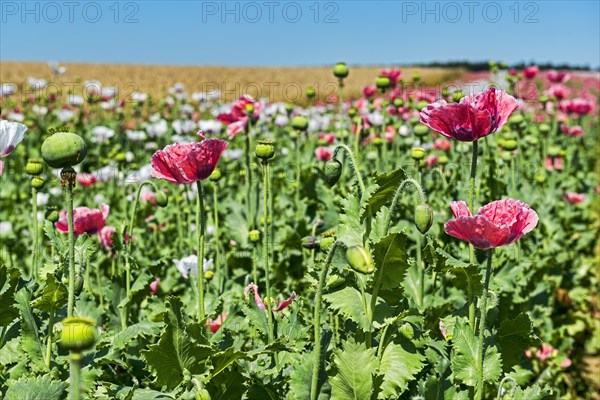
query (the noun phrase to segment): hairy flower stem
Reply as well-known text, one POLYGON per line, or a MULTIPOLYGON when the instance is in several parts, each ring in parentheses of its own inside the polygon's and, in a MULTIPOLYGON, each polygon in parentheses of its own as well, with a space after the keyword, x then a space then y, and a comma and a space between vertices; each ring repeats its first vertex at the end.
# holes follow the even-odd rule
POLYGON ((331 262, 336 251, 340 244, 338 241, 330 249, 320 275, 315 298, 315 304, 313 324, 314 336, 314 361, 311 384, 310 399, 312 400, 316 400, 318 396, 318 377, 320 368, 321 342, 321 325, 320 327, 321 309, 322 293, 325 283, 331 262))
MULTIPOLYGON (((477 166, 478 146, 478 142, 474 140, 472 147, 472 154, 470 174, 469 185, 469 210, 474 213, 474 201, 475 183, 477 166)), ((474 332, 475 329, 475 295, 469 287, 468 299, 469 307, 469 323, 474 332)), ((475 254, 473 245, 469 243, 469 253, 470 263, 473 264, 475 263, 475 254)))
POLYGON ((224 278, 221 274, 222 270, 220 253, 219 230, 218 200, 218 187, 217 182, 213 182, 213 209, 214 213, 213 215, 215 231, 214 235, 216 240, 215 252, 215 259, 216 273, 218 281, 218 289, 219 293, 222 293, 224 278))
POLYGON ((202 181, 198 180, 197 185, 196 220, 196 236, 198 247, 198 322, 201 323, 205 317, 204 292, 204 267, 203 269, 204 257, 205 221, 202 185, 202 181))
POLYGON ((417 191, 418 198, 419 204, 425 203, 425 195, 423 190, 419 182, 412 178, 408 178, 403 181, 399 185, 396 190, 388 213, 386 217, 385 225, 385 235, 387 235, 391 226, 391 221, 401 195, 406 186, 410 185, 414 186, 417 191))
POLYGON ((71 400, 79 400, 81 397, 80 391, 81 391, 80 373, 81 367, 81 361, 82 357, 80 353, 71 351, 69 356, 70 366, 70 396, 71 400))
POLYGON ((268 337, 269 343, 272 343, 274 339, 273 322, 270 277, 269 242, 270 238, 269 217, 269 193, 270 189, 269 174, 268 160, 263 160, 263 242, 262 255, 265 268, 265 278, 267 297, 267 303, 266 301, 267 311, 268 337))
POLYGON ((335 158, 337 154, 340 150, 344 150, 347 154, 350 159, 351 165, 358 183, 360 192, 359 195, 365 192, 365 186, 361 176, 359 166, 354 154, 348 146, 344 144, 338 144, 333 153, 332 158, 335 158))
POLYGON ((37 190, 32 184, 32 194, 33 230, 33 244, 32 263, 31 276, 37 281, 39 281, 39 236, 37 203, 37 190))
MULTIPOLYGON (((55 308, 52 304, 49 316, 48 328, 47 343, 46 350, 45 363, 48 370, 50 370, 51 355, 52 345, 53 330, 55 315, 55 308)), ((0 347, 2 344, 0 341, 0 347)))
POLYGON ((68 182, 65 186, 65 194, 67 206, 68 230, 69 254, 69 275, 68 298, 68 309, 67 316, 70 317, 73 315, 75 288, 75 263, 74 246, 75 242, 74 235, 73 200, 73 190, 74 182, 68 182))
POLYGON ((254 217, 252 209, 252 175, 250 153, 251 146, 250 139, 250 129, 248 125, 245 134, 245 148, 246 174, 246 210, 247 216, 246 216, 249 227, 253 228, 254 224, 254 217))
POLYGON ((485 357, 484 341, 485 325, 487 310, 487 303, 489 286, 491 275, 493 250, 489 249, 487 255, 487 264, 485 272, 484 285, 481 300, 480 309, 479 332, 479 348, 478 346, 479 354, 478 385, 475 398, 479 400, 483 399, 484 385, 484 355, 485 357))
POLYGON ((342 131, 343 127, 343 88, 344 86, 343 79, 339 79, 338 92, 338 112, 339 120, 338 122, 339 126, 338 131, 342 131))

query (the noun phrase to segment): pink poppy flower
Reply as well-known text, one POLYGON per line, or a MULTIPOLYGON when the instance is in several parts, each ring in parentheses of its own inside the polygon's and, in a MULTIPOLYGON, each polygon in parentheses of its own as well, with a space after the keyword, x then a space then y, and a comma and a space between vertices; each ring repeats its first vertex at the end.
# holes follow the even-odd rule
POLYGON ((473 216, 464 201, 452 202, 450 206, 456 219, 446 222, 444 226, 445 232, 449 235, 468 242, 478 249, 489 249, 511 244, 515 242, 524 235, 534 229, 538 222, 538 214, 526 204, 518 200, 508 198, 490 203, 480 208, 477 215, 473 216))
POLYGON ((215 320, 210 319, 210 318, 207 320, 206 327, 208 329, 213 333, 216 333, 221 327, 223 323, 226 319, 228 315, 228 313, 222 313, 215 318, 215 320))
POLYGON ((319 136, 319 141, 320 141, 326 144, 332 144, 334 143, 336 139, 336 135, 333 133, 320 133, 319 136))
POLYGON ((555 84, 546 90, 546 95, 554 98, 558 100, 561 100, 568 96, 569 93, 569 89, 565 86, 561 84, 555 84))
POLYGON ((564 369, 565 369, 571 366, 572 364, 572 360, 570 358, 566 358, 560 362, 559 366, 564 369))
POLYGON ((448 104, 443 100, 428 105, 420 113, 422 123, 445 136, 461 141, 475 141, 494 132, 504 125, 510 116, 518 107, 517 100, 503 91, 498 91, 493 87, 483 92, 462 98, 459 103, 448 104))
POLYGON ((536 351, 535 355, 537 359, 541 361, 545 361, 547 359, 555 356, 558 354, 558 350, 554 349, 551 345, 544 343, 543 343, 541 348, 536 351))
POLYGON ((215 168, 221 155, 227 147, 227 142, 219 139, 208 139, 200 142, 195 142, 187 144, 174 144, 166 146, 163 150, 157 151, 152 157, 152 167, 151 176, 180 184, 190 184, 208 178, 215 168))
POLYGON ((539 69, 537 66, 533 65, 532 66, 526 67, 523 71, 525 78, 529 79, 533 79, 539 73, 539 69))
POLYGON ((0 160, 0 176, 2 175, 3 171, 4 164, 2 160, 0 160))
POLYGON ((88 187, 93 185, 97 182, 97 178, 95 175, 87 173, 81 173, 77 175, 77 177, 79 184, 85 187, 88 187))
POLYGON ((564 200, 565 200, 571 204, 579 204, 583 202, 587 199, 587 195, 574 192, 565 192, 563 196, 564 200))
POLYGON ((564 100, 559 103, 560 110, 566 113, 571 114, 586 115, 591 113, 594 108, 594 103, 590 100, 583 98, 576 98, 574 99, 564 100))
POLYGON ((98 233, 99 238, 100 242, 107 250, 111 249, 113 245, 112 236, 117 230, 116 227, 110 226, 104 226, 98 233))
POLYGON ((555 170, 559 171, 563 170, 564 166, 563 165, 563 158, 561 157, 547 157, 545 161, 545 166, 548 171, 551 171, 555 170))
POLYGON ((546 76, 550 82, 555 83, 563 83, 567 82, 570 78, 569 74, 565 72, 561 72, 553 70, 551 70, 546 73, 546 76))
POLYGON ((394 89, 397 85, 401 75, 401 71, 396 69, 385 69, 380 72, 380 76, 384 76, 388 78, 390 81, 390 87, 394 89))
MULTIPOLYGON (((259 309, 263 310, 267 309, 259 294, 257 285, 256 285, 251 281, 244 290, 244 295, 247 299, 250 290, 254 293, 254 299, 255 303, 259 309)), ((278 304, 273 304, 273 311, 277 312, 281 311, 289 306, 293 301, 296 297, 296 293, 293 291, 289 298, 285 300, 278 304)))
POLYGON ((448 151, 451 147, 451 143, 447 140, 443 138, 439 138, 435 140, 434 145, 434 149, 445 151, 448 151))
POLYGON ((363 96, 366 98, 371 98, 375 95, 377 91, 377 87, 375 86, 367 86, 363 88, 363 96))
POLYGON ((428 156, 425 161, 425 165, 429 168, 430 168, 436 165, 439 161, 439 157, 434 154, 432 154, 428 156))
POLYGON ((318 161, 322 161, 324 162, 329 161, 332 157, 332 153, 330 149, 329 148, 320 146, 315 149, 315 155, 318 161))
POLYGON ((567 127, 566 131, 562 129, 561 125, 561 129, 567 136, 571 136, 578 137, 583 136, 584 134, 583 127, 577 125, 572 127, 567 127))
POLYGON ((238 99, 232 107, 230 113, 220 114, 217 116, 217 120, 227 125, 228 125, 228 134, 230 139, 245 129, 249 121, 249 116, 254 120, 258 120, 263 107, 262 103, 255 101, 250 95, 244 95, 238 99), (252 112, 248 112, 249 107, 253 109, 252 112))
MULTIPOLYGON (((74 234, 77 236, 86 233, 91 235, 92 234, 100 232, 104 226, 110 210, 109 206, 105 204, 102 205, 102 210, 92 209, 84 207, 75 208, 73 212, 74 224, 74 234)), ((59 219, 55 224, 55 226, 60 233, 68 233, 68 227, 67 212, 66 210, 62 210, 59 215, 59 219)))
POLYGON ((160 282, 160 278, 156 278, 153 282, 151 282, 149 286, 150 290, 150 296, 154 296, 157 294, 159 287, 160 282))

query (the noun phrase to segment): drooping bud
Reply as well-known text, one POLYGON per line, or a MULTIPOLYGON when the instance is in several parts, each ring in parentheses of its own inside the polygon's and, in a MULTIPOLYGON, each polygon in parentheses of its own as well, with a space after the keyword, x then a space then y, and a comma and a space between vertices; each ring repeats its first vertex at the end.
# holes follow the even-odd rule
POLYGON ((350 247, 346 250, 346 258, 349 265, 356 271, 365 274, 372 273, 374 270, 374 266, 372 258, 369 252, 362 246, 358 245, 350 247))
POLYGON ((74 292, 77 297, 79 295, 83 289, 84 283, 84 278, 80 274, 77 274, 75 275, 74 292))
POLYGON ((406 324, 401 325, 399 329, 400 333, 406 338, 409 339, 409 340, 414 338, 414 330, 413 326, 409 323, 404 323, 406 324))
POLYGON ((307 236, 302 238, 302 246, 307 249, 318 249, 320 244, 316 237, 314 236, 307 236))
POLYGON ((90 349, 94 346, 96 339, 97 332, 96 331, 95 322, 91 319, 83 317, 69 317, 62 321, 61 344, 65 349, 77 352, 90 349))
POLYGON ((332 159, 326 162, 324 169, 324 179, 328 186, 331 187, 335 185, 339 179, 341 175, 342 171, 342 163, 337 160, 332 158, 332 159))
POLYGON ((415 224, 417 228, 421 234, 425 234, 431 227, 433 222, 433 210, 429 204, 423 203, 425 204, 420 204, 416 206, 415 211, 415 224))
POLYGON ((168 197, 164 191, 160 190, 155 193, 155 200, 158 206, 165 208, 168 204, 168 197))
POLYGON ((54 207, 50 207, 46 210, 45 215, 45 219, 52 223, 54 223, 58 221, 59 219, 59 214, 58 210, 54 207))

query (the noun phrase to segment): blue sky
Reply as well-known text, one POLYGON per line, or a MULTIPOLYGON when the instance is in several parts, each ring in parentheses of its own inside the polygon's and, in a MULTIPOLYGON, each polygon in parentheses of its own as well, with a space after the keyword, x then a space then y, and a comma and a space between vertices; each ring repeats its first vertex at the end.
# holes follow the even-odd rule
POLYGON ((150 1, 14 1, 0 0, 0 59, 5 60, 128 63, 152 64, 262 66, 326 65, 341 61, 353 64, 398 64, 465 59, 476 61, 494 59, 511 63, 531 60, 588 64, 594 67, 600 66, 600 1, 545 1, 371 1, 363 0, 315 1, 150 1))

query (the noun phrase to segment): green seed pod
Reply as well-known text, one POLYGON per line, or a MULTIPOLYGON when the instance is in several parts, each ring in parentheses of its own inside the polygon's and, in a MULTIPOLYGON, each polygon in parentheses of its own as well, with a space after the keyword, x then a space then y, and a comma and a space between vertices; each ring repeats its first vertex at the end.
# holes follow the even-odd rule
POLYGON ((403 106, 404 103, 402 99, 401 98, 397 98, 395 99, 394 100, 394 105, 395 107, 399 107, 403 106))
POLYGON ((547 96, 543 95, 539 97, 539 101, 542 103, 546 103, 546 102, 550 101, 550 98, 547 96))
POLYGON ((425 156, 426 153, 424 149, 419 147, 415 147, 411 149, 411 157, 415 160, 422 160, 425 156))
POLYGON ((550 125, 545 123, 540 123, 542 124, 539 124, 538 128, 541 134, 542 133, 546 134, 548 133, 552 130, 551 129, 550 125))
POLYGON ((45 182, 44 178, 40 176, 33 176, 31 182, 32 187, 36 189, 40 189, 44 186, 45 182))
POLYGON ((285 106, 285 109, 287 113, 291 113, 293 110, 293 106, 294 108, 293 104, 289 103, 288 102, 285 106))
POLYGON ((84 140, 79 135, 69 132, 56 132, 45 140, 42 145, 41 150, 42 157, 47 164, 53 168, 63 168, 75 166, 85 159, 87 152, 87 148, 84 140))
POLYGON ((419 73, 418 72, 414 72, 412 76, 414 82, 417 82, 421 80, 421 77, 419 73))
POLYGON ((308 120, 306 117, 302 116, 295 116, 291 121, 291 126, 296 130, 301 131, 305 131, 308 127, 308 120))
POLYGON ((539 173, 535 175, 535 178, 536 182, 540 183, 544 183, 546 181, 546 177, 545 173, 539 173))
POLYGON ((302 246, 307 249, 318 249, 320 244, 319 243, 319 242, 315 236, 307 236, 303 238, 302 239, 302 246))
POLYGON ((381 102, 381 105, 383 109, 387 109, 388 108, 390 104, 389 100, 385 99, 381 102))
POLYGON ((524 119, 522 115, 517 113, 518 114, 514 114, 508 119, 509 124, 516 125, 520 124, 524 119))
POLYGON ((346 250, 346 258, 349 265, 356 271, 365 274, 371 273, 374 271, 374 267, 372 258, 370 254, 363 246, 358 245, 350 247, 346 250))
POLYGON ((454 102, 459 102, 464 96, 463 92, 459 90, 459 91, 454 92, 452 96, 454 102))
POLYGON ((262 159, 265 160, 271 159, 274 155, 274 149, 273 142, 271 141, 261 140, 263 141, 258 141, 258 143, 256 146, 255 153, 257 157, 262 159))
POLYGON ((438 157, 438 163, 441 165, 446 165, 449 161, 448 157, 444 154, 443 154, 438 157))
POLYGON ((352 118, 354 118, 357 114, 358 112, 356 108, 352 107, 348 110, 348 115, 352 118))
POLYGON ((74 292, 77 297, 81 292, 83 288, 84 283, 84 279, 81 275, 77 274, 75 276, 74 292))
POLYGON ((449 89, 446 87, 444 87, 441 92, 441 96, 445 98, 446 97, 449 95, 449 89))
POLYGON ((416 107, 418 111, 420 111, 422 110, 430 104, 427 101, 423 100, 419 102, 416 107))
POLYGON ((410 340, 414 338, 414 330, 413 326, 409 323, 404 323, 406 324, 401 325, 399 329, 400 333, 406 338, 410 340))
POLYGON ((165 208, 168 204, 168 197, 164 191, 160 190, 155 193, 155 200, 158 206, 165 208))
POLYGON ((378 147, 382 146, 384 143, 383 139, 380 137, 375 137, 373 140, 373 144, 378 147))
POLYGON ((335 185, 339 179, 341 175, 342 171, 342 163, 337 160, 332 158, 332 159, 326 162, 324 170, 324 179, 328 186, 331 187, 335 185))
POLYGON ((429 133, 429 129, 426 125, 422 124, 417 124, 414 128, 414 132, 416 136, 421 137, 425 136, 429 133))
POLYGON ((391 83, 389 78, 385 76, 378 76, 376 79, 375 84, 377 88, 382 90, 387 89, 390 85, 391 83))
POLYGON ((53 223, 57 222, 59 219, 59 213, 57 209, 53 207, 52 208, 48 208, 45 213, 45 219, 53 223))
POLYGON ((559 147, 555 146, 549 146, 547 154, 551 157, 557 157, 560 155, 561 151, 561 150, 559 147))
POLYGON ((260 231, 256 230, 251 230, 249 233, 249 238, 251 242, 255 243, 259 241, 260 239, 261 234, 260 231))
POLYGON ((510 151, 516 150, 518 146, 518 142, 516 140, 512 139, 507 139, 503 141, 502 146, 505 150, 510 151))
POLYGON ((340 79, 346 78, 349 74, 349 70, 346 64, 342 62, 338 62, 334 67, 333 72, 334 76, 335 76, 340 79))
POLYGON ((210 180, 214 182, 218 182, 221 179, 222 175, 222 174, 219 168, 215 168, 209 177, 210 180))
POLYGON ((306 91, 306 96, 310 99, 312 99, 315 95, 316 93, 314 88, 312 87, 308 87, 306 91))
POLYGON ((90 349, 94 346, 97 334, 95 324, 95 322, 91 319, 83 317, 68 317, 62 321, 61 344, 65 349, 77 352, 90 349))
POLYGON ((25 167, 25 170, 27 174, 32 175, 40 175, 43 170, 43 161, 39 159, 29 159, 25 167))
POLYGON ((513 159, 513 154, 510 152, 506 151, 501 153, 501 158, 506 161, 509 161, 513 159))
POLYGON ((415 209, 415 223, 420 233, 424 234, 431 228, 433 221, 433 212, 431 206, 425 203, 423 204, 419 204, 415 209))

